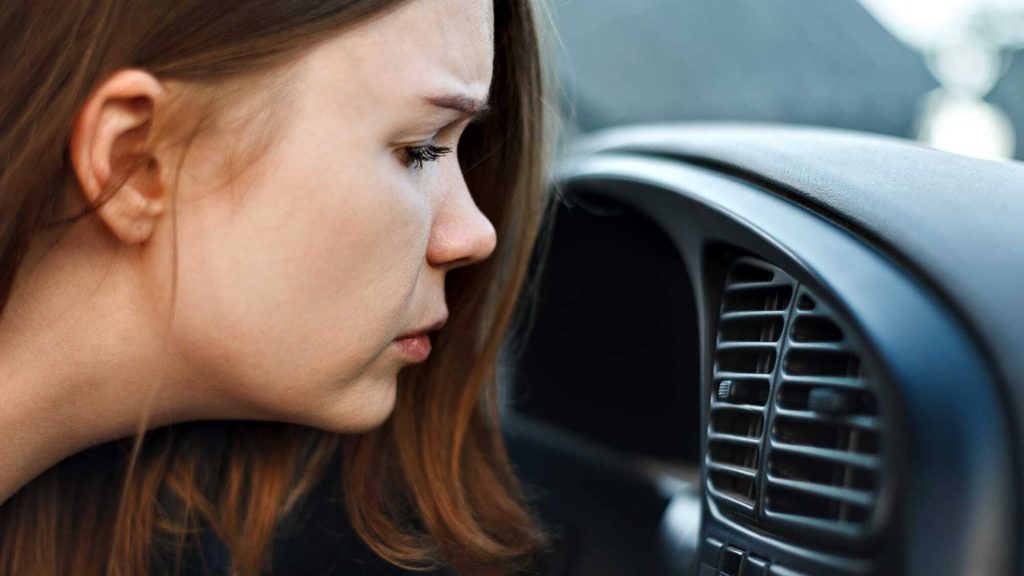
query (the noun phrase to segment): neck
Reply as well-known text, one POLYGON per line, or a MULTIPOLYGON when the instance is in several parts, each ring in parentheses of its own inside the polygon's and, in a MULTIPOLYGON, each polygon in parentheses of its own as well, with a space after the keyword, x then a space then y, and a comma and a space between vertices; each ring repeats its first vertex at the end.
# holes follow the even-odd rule
POLYGON ((162 374, 160 325, 147 325, 132 293, 132 267, 120 264, 118 258, 100 259, 95 255, 104 249, 86 227, 70 232, 58 242, 41 242, 46 248, 33 245, 12 288, 0 326, 0 466, 0 504, 36 476, 74 453, 107 441, 133 435, 143 423, 143 415, 158 406, 162 409, 150 415, 147 428, 173 421, 176 407, 159 395, 162 374))

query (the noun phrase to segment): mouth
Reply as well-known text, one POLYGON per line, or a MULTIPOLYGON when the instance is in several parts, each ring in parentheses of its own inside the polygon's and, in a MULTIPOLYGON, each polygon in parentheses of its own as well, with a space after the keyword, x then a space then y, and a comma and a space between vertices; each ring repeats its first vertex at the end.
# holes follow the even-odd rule
POLYGON ((447 321, 447 315, 426 326, 400 336, 393 341, 394 344, 402 356, 412 362, 424 362, 429 356, 432 349, 432 345, 431 338, 432 334, 441 329, 447 321))
POLYGON ((432 345, 429 335, 425 334, 397 339, 393 342, 401 355, 410 361, 416 363, 425 361, 429 356, 432 350, 432 345))

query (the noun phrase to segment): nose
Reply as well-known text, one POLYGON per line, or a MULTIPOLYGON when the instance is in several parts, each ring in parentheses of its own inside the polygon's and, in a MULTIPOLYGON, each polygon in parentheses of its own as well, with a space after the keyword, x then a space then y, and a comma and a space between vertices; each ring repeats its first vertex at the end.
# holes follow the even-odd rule
POLYGON ((487 217, 479 210, 470 193, 460 170, 456 169, 455 185, 448 189, 435 216, 427 249, 427 259, 429 264, 435 267, 449 270, 476 263, 489 257, 496 247, 496 233, 493 225, 487 217))

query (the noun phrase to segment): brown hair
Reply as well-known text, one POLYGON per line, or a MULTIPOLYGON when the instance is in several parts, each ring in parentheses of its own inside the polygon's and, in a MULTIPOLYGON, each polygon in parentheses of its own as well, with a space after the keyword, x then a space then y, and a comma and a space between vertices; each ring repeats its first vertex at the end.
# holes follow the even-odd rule
MULTIPOLYGON (((495 55, 491 113, 465 131, 458 155, 476 204, 496 227, 498 250, 484 263, 451 272, 446 285, 452 313, 429 362, 403 370, 394 414, 382 427, 364 434, 343 436, 289 424, 249 422, 200 422, 176 424, 77 453, 34 479, 0 506, 0 575, 139 574, 150 573, 157 550, 170 550, 179 562, 184 548, 208 527, 230 551, 232 573, 256 574, 265 569, 274 532, 312 486, 340 457, 346 508, 353 528, 372 550, 394 564, 417 569, 449 564, 462 574, 505 574, 524 566, 543 545, 544 537, 530 514, 508 460, 500 432, 494 378, 498 352, 512 315, 544 209, 545 101, 535 5, 524 0, 495 0, 495 55)), ((73 118, 91 91, 118 68, 139 67, 159 77, 216 88, 229 79, 258 75, 345 28, 382 13, 404 0, 217 0, 79 0, 13 0, 0 11, 0 229, 0 312, 33 235, 57 221, 76 182, 66 152, 73 118)))

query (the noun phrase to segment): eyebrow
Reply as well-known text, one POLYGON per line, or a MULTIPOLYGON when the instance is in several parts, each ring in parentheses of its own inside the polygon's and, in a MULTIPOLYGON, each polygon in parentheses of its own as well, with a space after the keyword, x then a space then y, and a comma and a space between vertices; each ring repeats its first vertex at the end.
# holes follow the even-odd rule
POLYGON ((447 94, 445 95, 430 96, 425 98, 426 102, 434 106, 455 111, 463 116, 477 120, 484 116, 491 109, 486 99, 479 99, 463 94, 447 94))

